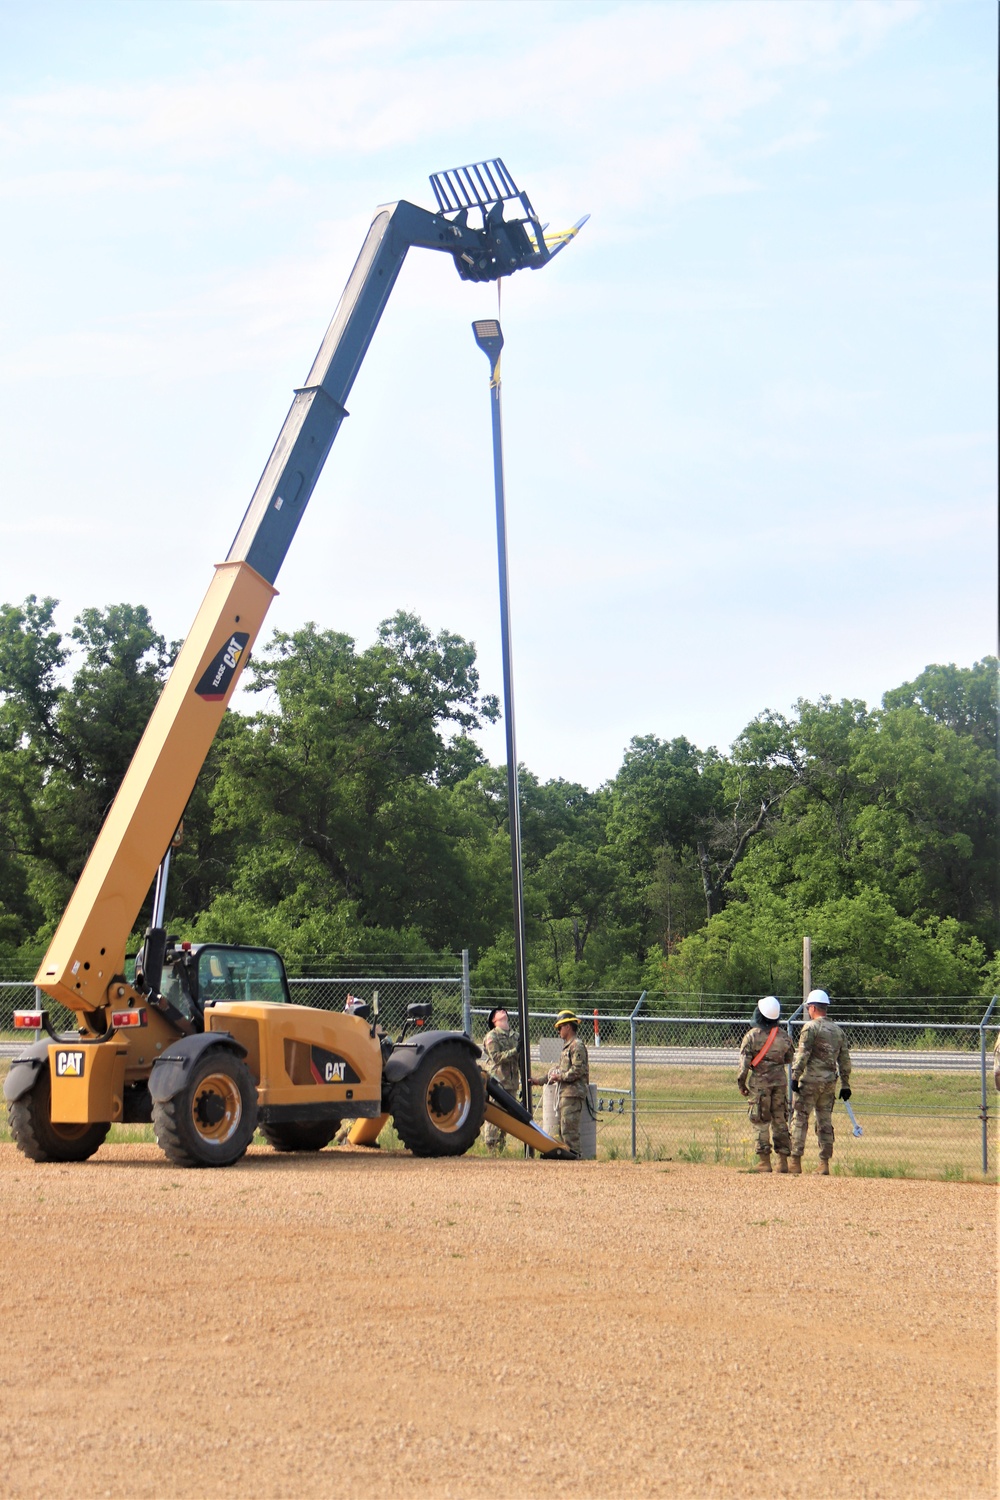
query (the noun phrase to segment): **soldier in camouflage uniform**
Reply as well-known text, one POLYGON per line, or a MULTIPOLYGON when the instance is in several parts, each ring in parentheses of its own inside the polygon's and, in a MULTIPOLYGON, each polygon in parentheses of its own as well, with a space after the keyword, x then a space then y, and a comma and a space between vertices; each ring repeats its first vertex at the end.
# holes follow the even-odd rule
POLYGON ((998 1037, 994 1052, 994 1060, 993 1064, 994 1072, 994 1080, 997 1091, 1000 1091, 1000 1037, 998 1037))
POLYGON ((585 1103, 589 1098, 589 1060, 587 1048, 578 1035, 579 1019, 572 1011, 562 1010, 556 1018, 556 1029, 564 1044, 559 1065, 550 1069, 547 1082, 559 1084, 558 1116, 560 1137, 567 1147, 579 1157, 581 1148, 580 1135, 580 1120, 585 1103))
POLYGON ((740 1048, 740 1068, 736 1081, 741 1093, 750 1100, 749 1117, 757 1135, 758 1172, 771 1172, 771 1153, 772 1141, 779 1158, 778 1171, 786 1174, 791 1147, 788 1125, 786 1066, 791 1061, 795 1048, 787 1033, 778 1026, 781 1005, 775 996, 766 996, 757 1004, 751 1029, 743 1037, 740 1048))
MULTIPOLYGON (((495 1007, 490 1013, 488 1019, 488 1031, 483 1043, 483 1055, 482 1064, 486 1072, 509 1093, 516 1097, 519 1083, 518 1042, 511 1032, 508 1012, 502 1007, 495 1007)), ((506 1134, 497 1126, 487 1121, 482 1129, 485 1143, 490 1151, 503 1152, 506 1142, 506 1134)))
POLYGON ((791 1130, 791 1171, 801 1173, 801 1159, 805 1146, 810 1113, 815 1109, 820 1161, 818 1173, 829 1176, 829 1162, 833 1154, 834 1136, 832 1117, 838 1072, 841 1081, 840 1098, 846 1100, 852 1096, 850 1086, 851 1060, 846 1040, 840 1027, 826 1017, 830 998, 824 990, 812 990, 807 998, 806 1006, 810 1019, 803 1028, 792 1067, 793 1115, 791 1130))

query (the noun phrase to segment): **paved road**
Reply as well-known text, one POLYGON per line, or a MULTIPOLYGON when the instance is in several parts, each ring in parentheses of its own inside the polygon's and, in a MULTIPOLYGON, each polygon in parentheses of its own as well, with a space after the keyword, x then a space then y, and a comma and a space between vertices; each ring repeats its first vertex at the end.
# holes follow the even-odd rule
MULTIPOLYGON (((860 1069, 924 1072, 935 1071, 960 1072, 978 1072, 980 1067, 979 1052, 872 1050, 852 1049, 851 1056, 854 1067, 860 1069)), ((644 1066, 715 1066, 736 1069, 740 1063, 738 1049, 695 1047, 638 1047, 636 1061, 644 1066)), ((608 1046, 590 1049, 591 1064, 627 1064, 630 1059, 630 1048, 608 1046)))
MULTIPOLYGON (((876 1050, 853 1050, 852 1059, 855 1068, 886 1071, 979 1073, 980 1061, 978 1052, 876 1050)), ((674 1067, 709 1066, 735 1070, 738 1066, 738 1049, 642 1046, 637 1049, 637 1062, 642 1066, 674 1067)), ((589 1049, 592 1067, 600 1065, 627 1065, 631 1059, 629 1047, 606 1046, 589 1049)), ((0 1058, 13 1058, 35 1037, 29 1033, 23 1042, 0 1042, 0 1058)), ((592 1081, 601 1082, 598 1071, 592 1081)), ((533 1048, 533 1058, 537 1060, 537 1048, 533 1048)))

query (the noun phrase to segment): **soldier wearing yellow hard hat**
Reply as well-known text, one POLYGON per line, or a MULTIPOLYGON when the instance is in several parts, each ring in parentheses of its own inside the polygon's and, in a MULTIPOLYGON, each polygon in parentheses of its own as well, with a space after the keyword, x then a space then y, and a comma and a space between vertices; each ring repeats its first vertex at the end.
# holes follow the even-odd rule
POLYGON ((559 1064, 550 1070, 547 1081, 559 1085, 558 1119, 560 1136, 567 1146, 579 1157, 580 1153, 580 1122, 584 1104, 588 1097, 589 1075, 589 1060, 587 1048, 578 1035, 580 1023, 578 1016, 571 1010, 563 1009, 555 1018, 555 1028, 564 1043, 559 1064))

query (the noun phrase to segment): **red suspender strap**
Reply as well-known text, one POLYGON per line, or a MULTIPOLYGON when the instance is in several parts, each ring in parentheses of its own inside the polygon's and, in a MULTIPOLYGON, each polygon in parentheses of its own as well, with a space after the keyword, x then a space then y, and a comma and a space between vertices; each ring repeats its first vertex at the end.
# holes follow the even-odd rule
POLYGON ((770 1032, 765 1042, 751 1062, 751 1067, 756 1068, 766 1055, 774 1041, 778 1033, 779 1028, 776 1025, 770 1032))

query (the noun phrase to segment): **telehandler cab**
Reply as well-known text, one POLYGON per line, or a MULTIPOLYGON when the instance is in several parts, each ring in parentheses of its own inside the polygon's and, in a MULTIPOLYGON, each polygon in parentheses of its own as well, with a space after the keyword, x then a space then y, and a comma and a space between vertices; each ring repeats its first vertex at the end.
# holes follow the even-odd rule
POLYGON ((40 990, 76 1014, 77 1031, 57 1035, 43 1009, 15 1013, 15 1027, 46 1033, 14 1061, 4 1085, 11 1131, 19 1150, 35 1161, 82 1161, 95 1154, 115 1122, 152 1122, 158 1144, 170 1160, 181 1166, 223 1166, 242 1158, 258 1126, 277 1151, 320 1151, 345 1119, 353 1119, 351 1142, 372 1146, 390 1116, 403 1143, 418 1156, 455 1155, 468 1151, 486 1118, 549 1158, 571 1156, 564 1144, 535 1127, 529 1111, 480 1070, 478 1046, 464 1033, 409 1028, 395 1041, 382 1034, 373 1018, 292 1004, 282 958, 271 950, 212 943, 191 946, 167 935, 165 911, 171 844, 213 739, 275 592, 274 581, 346 412, 345 402, 410 246, 450 253, 463 280, 486 281, 549 263, 585 223, 550 236, 499 159, 434 174, 435 213, 403 201, 379 208, 304 386, 298 390, 226 560, 219 564, 34 982, 40 990), (126 944, 155 877, 152 916, 131 980, 126 975, 126 944), (522 217, 504 218, 510 203, 519 204, 522 217))

